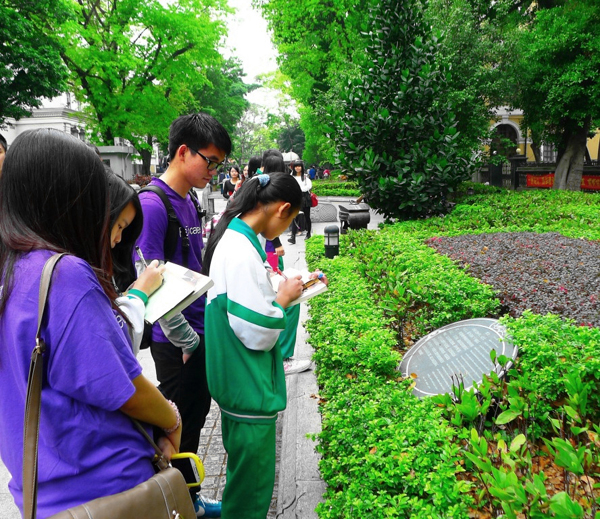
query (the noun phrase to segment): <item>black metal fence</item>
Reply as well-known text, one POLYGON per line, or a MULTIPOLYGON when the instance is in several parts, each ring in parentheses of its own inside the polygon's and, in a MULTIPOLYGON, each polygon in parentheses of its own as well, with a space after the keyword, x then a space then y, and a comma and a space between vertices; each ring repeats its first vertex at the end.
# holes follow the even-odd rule
MULTIPOLYGON (((494 186, 510 189, 532 189, 550 187, 538 182, 528 182, 528 177, 544 177, 555 172, 557 163, 543 163, 529 162, 522 156, 508 158, 508 161, 498 165, 493 164, 489 164, 481 169, 479 177, 481 182, 494 186)), ((583 174, 587 177, 593 177, 593 184, 600 186, 600 160, 585 163, 583 169, 583 174), (599 180, 594 180, 596 176, 599 180)), ((598 191, 598 189, 583 189, 587 191, 598 191)))

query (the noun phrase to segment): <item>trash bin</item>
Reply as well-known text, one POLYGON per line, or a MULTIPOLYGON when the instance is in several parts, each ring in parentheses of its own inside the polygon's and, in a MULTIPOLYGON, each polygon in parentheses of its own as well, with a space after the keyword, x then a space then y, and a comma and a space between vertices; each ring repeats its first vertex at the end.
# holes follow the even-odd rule
POLYGON ((339 205, 339 218, 341 225, 341 234, 346 234, 348 228, 353 229, 366 229, 370 220, 370 206, 365 203, 351 203, 347 205, 339 205))

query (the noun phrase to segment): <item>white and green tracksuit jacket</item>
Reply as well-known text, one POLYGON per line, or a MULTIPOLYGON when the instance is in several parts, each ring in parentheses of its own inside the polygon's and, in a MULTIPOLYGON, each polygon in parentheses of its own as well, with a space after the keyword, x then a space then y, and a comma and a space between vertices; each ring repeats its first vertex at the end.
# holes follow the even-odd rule
POLYGON ((215 285, 208 291, 205 316, 206 367, 210 393, 223 412, 232 420, 261 423, 275 421, 278 412, 286 408, 286 389, 282 358, 278 339, 286 324, 285 312, 281 306, 275 302, 276 294, 271 285, 265 265, 266 254, 253 230, 242 220, 234 218, 215 249, 209 274, 215 285))

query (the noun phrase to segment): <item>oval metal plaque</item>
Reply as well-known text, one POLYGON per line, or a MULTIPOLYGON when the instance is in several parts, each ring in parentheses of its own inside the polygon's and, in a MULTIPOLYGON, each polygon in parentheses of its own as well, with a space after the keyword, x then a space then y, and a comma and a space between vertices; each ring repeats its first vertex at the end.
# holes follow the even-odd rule
POLYGON ((414 377, 416 384, 413 393, 418 397, 430 396, 452 392, 452 386, 462 381, 466 390, 470 389, 474 382, 481 383, 483 376, 495 371, 500 377, 511 366, 518 353, 517 349, 506 337, 506 329, 497 319, 477 318, 450 324, 438 329, 419 340, 405 355, 400 365, 400 370, 404 377, 414 377), (497 356, 503 355, 512 360, 504 368, 497 363, 493 363, 490 357, 491 350, 496 350, 497 356))

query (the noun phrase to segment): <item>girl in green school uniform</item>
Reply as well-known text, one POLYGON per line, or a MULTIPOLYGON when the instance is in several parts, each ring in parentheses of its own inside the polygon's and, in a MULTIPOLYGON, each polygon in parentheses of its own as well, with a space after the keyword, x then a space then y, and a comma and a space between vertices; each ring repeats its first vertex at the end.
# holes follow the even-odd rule
POLYGON ((299 210, 302 198, 301 190, 292 176, 283 173, 259 174, 245 182, 220 220, 208 244, 204 262, 205 271, 215 283, 208 293, 205 320, 207 376, 211 395, 221 408, 223 443, 228 454, 227 481, 223 494, 222 519, 264 519, 268 512, 275 480, 275 424, 277 413, 286 407, 286 386, 279 336, 286 326, 285 308, 303 292, 300 278, 283 280, 276 291, 272 288, 265 262, 266 254, 256 235, 262 234, 268 240, 274 239, 287 229, 299 210))

